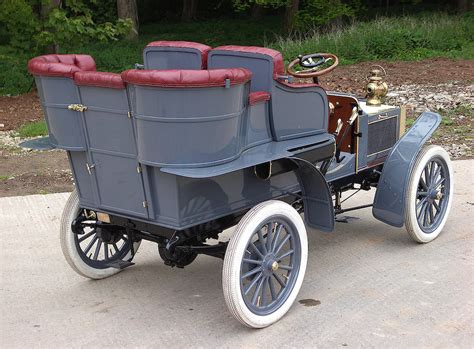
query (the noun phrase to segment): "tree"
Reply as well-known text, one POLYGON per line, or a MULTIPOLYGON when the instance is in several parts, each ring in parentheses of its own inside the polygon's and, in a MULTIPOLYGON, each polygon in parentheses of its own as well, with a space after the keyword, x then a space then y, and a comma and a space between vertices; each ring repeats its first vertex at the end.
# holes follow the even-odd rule
POLYGON ((139 27, 138 14, 136 0, 117 0, 117 13, 119 19, 127 20, 127 19, 131 20, 132 24, 130 31, 127 36, 127 39, 134 40, 138 39, 139 27))
POLYGON ((296 17, 297 14, 299 9, 299 0, 289 0, 286 6, 285 14, 284 27, 285 32, 288 33, 294 28, 296 17))
POLYGON ((198 0, 183 0, 183 6, 181 18, 182 21, 189 21, 195 18, 196 14, 198 0))
MULTIPOLYGON (((41 4, 40 17, 42 22, 44 23, 49 17, 54 9, 59 9, 61 6, 61 0, 50 0, 48 1, 42 1, 41 4)), ((50 54, 51 53, 58 53, 59 49, 59 45, 56 43, 52 43, 47 45, 43 48, 44 53, 50 54)))

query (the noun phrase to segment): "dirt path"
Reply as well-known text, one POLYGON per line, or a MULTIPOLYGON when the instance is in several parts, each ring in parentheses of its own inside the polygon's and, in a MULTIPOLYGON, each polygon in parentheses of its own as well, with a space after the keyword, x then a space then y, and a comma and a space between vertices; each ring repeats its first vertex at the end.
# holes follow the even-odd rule
MULTIPOLYGON (((321 83, 326 89, 352 93, 364 96, 365 77, 374 65, 381 65, 385 68, 390 91, 388 103, 407 106, 409 118, 414 118, 426 109, 439 110, 443 116, 443 122, 434 140, 437 144, 442 144, 450 153, 453 158, 473 158, 474 140, 474 61, 441 59, 433 59, 416 62, 368 62, 347 66, 339 67, 332 73, 321 79, 321 83)), ((73 188, 71 173, 65 153, 60 151, 42 152, 28 152, 20 150, 16 145, 20 140, 11 137, 11 131, 28 122, 39 120, 44 116, 35 91, 24 95, 9 97, 0 95, 0 197, 20 195, 69 191, 73 188)))

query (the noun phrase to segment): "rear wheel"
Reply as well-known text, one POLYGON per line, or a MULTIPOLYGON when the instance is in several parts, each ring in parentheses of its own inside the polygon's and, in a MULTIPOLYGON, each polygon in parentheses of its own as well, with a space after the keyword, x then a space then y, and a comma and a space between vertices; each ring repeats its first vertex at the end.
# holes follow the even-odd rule
POLYGON ((82 276, 93 279, 100 279, 108 277, 120 272, 120 269, 110 267, 110 264, 119 261, 131 261, 141 242, 134 242, 125 234, 125 230, 120 228, 103 226, 104 227, 91 227, 98 221, 93 217, 86 217, 84 210, 80 208, 78 195, 76 189, 70 196, 65 206, 61 220, 60 233, 61 248, 66 260, 73 270, 82 276), (73 232, 72 227, 74 221, 76 232, 73 232))
POLYGON ((307 260, 307 241, 306 230, 302 219, 296 210, 284 202, 271 200, 257 205, 244 216, 237 226, 227 248, 223 269, 223 289, 226 302, 231 312, 235 318, 248 327, 259 328, 269 326, 285 315, 293 303, 300 289, 304 277, 307 260))
POLYGON ((421 150, 417 157, 416 161, 410 176, 408 189, 406 198, 405 225, 409 234, 416 242, 423 243, 427 243, 438 237, 444 227, 452 204, 453 186, 453 173, 449 155, 444 149, 438 146, 432 145, 421 150))

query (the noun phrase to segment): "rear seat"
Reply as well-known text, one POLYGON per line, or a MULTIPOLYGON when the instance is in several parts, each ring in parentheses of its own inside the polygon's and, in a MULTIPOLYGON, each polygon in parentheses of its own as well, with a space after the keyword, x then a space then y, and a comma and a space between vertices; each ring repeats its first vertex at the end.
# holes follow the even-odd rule
POLYGON ((122 73, 122 78, 127 84, 131 101, 133 117, 136 123, 137 141, 140 162, 152 166, 207 166, 230 161, 240 155, 242 144, 242 125, 247 108, 247 101, 251 72, 243 68, 233 68, 231 69, 199 70, 129 70, 122 73))
POLYGON ((155 41, 148 44, 145 48, 143 53, 143 57, 145 69, 156 69, 160 70, 175 69, 187 69, 198 70, 207 68, 207 59, 208 53, 212 48, 206 45, 194 42, 182 41, 155 41))

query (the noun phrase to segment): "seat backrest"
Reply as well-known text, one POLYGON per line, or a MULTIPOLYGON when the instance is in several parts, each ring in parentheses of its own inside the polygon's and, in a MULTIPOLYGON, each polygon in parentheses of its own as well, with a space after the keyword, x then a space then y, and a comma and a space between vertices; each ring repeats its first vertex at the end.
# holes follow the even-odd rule
POLYGON ((200 70, 130 70, 122 73, 122 78, 126 82, 129 93, 133 118, 136 124, 138 153, 141 163, 153 166, 177 165, 182 166, 207 166, 233 160, 240 154, 242 139, 241 128, 248 101, 248 94, 251 72, 243 68, 200 70))
POLYGON ((28 62, 28 71, 34 75, 41 103, 45 114, 45 118, 48 128, 51 143, 57 147, 67 150, 85 150, 85 141, 82 130, 82 123, 77 113, 68 109, 68 104, 76 104, 80 103, 79 94, 73 80, 74 74, 81 71, 96 71, 96 65, 93 58, 87 55, 64 54, 52 54, 35 57, 28 62))
POLYGON ((156 41, 148 44, 145 48, 143 54, 145 69, 156 69, 160 70, 177 69, 190 69, 194 70, 205 69, 207 68, 207 56, 212 47, 202 44, 193 42, 181 41, 156 41))
POLYGON ((239 46, 232 45, 216 47, 210 51, 208 57, 208 69, 241 67, 249 69, 252 73, 251 91, 262 91, 271 92, 273 80, 279 76, 285 74, 284 62, 281 53, 275 50, 263 47, 245 46, 239 46))

